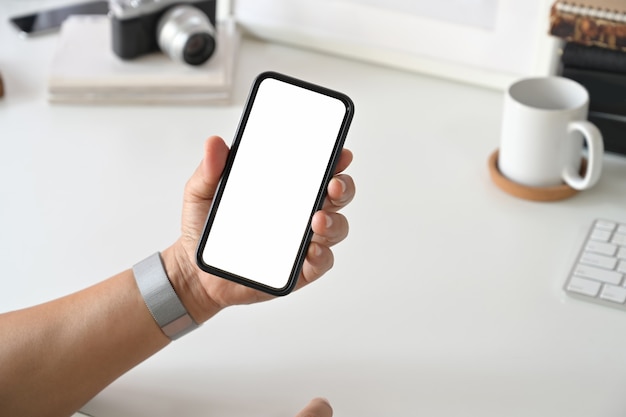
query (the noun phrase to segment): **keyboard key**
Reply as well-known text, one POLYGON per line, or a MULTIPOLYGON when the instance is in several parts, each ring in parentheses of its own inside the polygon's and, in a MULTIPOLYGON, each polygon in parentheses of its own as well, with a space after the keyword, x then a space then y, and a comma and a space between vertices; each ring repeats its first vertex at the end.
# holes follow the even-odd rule
MULTIPOLYGON (((588 252, 584 252, 581 257, 580 262, 589 265, 600 267, 606 269, 613 270, 617 264, 618 260, 614 257, 588 252)), ((626 272, 626 271, 619 271, 622 272, 626 272)))
POLYGON ((614 244, 610 243, 606 243, 591 241, 589 241, 585 247, 585 251, 589 252, 593 252, 610 256, 613 256, 617 252, 618 246, 614 244))
POLYGON ((604 242, 608 242, 611 237, 612 233, 611 231, 604 230, 599 228, 595 228, 592 232, 590 236, 590 239, 597 241, 604 242))
POLYGON ((626 222, 616 222, 598 218, 591 226, 588 234, 583 243, 571 273, 567 278, 564 290, 567 294, 576 295, 580 298, 606 306, 611 306, 626 311, 626 222))
POLYGON ((611 243, 621 246, 626 246, 626 234, 617 233, 616 232, 611 240, 611 243))
POLYGON ((600 298, 610 301, 622 304, 626 301, 626 288, 607 284, 603 286, 600 296, 600 298))
POLYGON ((588 278, 611 284, 617 285, 620 284, 623 274, 618 272, 606 270, 601 268, 579 264, 578 264, 574 271, 574 275, 579 277, 588 278))
POLYGON ((600 282, 589 280, 584 278, 576 277, 572 277, 567 287, 568 290, 581 294, 593 297, 597 296, 601 286, 600 282))
POLYGON ((617 223, 611 221, 603 220, 598 220, 594 223, 596 228, 600 228, 604 230, 613 231, 617 225, 617 223))

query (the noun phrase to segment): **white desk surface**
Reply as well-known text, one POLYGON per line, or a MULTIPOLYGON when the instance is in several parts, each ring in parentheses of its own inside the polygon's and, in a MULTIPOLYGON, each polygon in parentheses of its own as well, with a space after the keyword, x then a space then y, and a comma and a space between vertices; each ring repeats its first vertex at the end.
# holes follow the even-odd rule
POLYGON ((568 200, 552 203, 526 202, 503 193, 491 183, 487 168, 488 155, 498 146, 502 96, 497 92, 249 39, 242 41, 233 104, 225 107, 53 106, 46 102, 46 71, 54 49, 55 35, 29 40, 17 39, 0 6, 0 66, 7 94, 0 102, 0 250, 1 275, 0 310, 5 311, 39 303, 92 284, 169 245, 177 237, 183 185, 200 160, 203 140, 214 133, 231 140, 251 80, 260 72, 271 68, 346 92, 356 103, 356 116, 346 144, 356 155, 350 171, 358 185, 357 197, 347 211, 351 224, 351 236, 337 248, 335 268, 312 287, 273 302, 229 309, 116 381, 84 409, 97 417, 122 416, 291 416, 314 395, 330 398, 337 416, 588 416, 605 417, 626 415, 626 312, 567 298, 560 289, 590 222, 598 216, 626 222, 626 159, 608 155, 599 185, 568 200))

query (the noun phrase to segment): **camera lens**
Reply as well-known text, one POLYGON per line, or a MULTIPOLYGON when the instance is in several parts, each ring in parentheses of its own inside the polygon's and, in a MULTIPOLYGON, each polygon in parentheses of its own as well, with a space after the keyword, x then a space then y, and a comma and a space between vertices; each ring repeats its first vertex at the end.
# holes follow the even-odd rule
POLYGON ((189 37, 183 49, 183 57, 184 61, 192 65, 197 65, 196 63, 200 64, 206 61, 212 54, 215 48, 215 42, 213 37, 205 33, 196 33, 189 37))
POLYGON ((201 65, 211 57, 216 47, 215 38, 215 29, 206 15, 200 9, 187 5, 181 5, 170 8, 160 19, 157 30, 157 38, 160 49, 174 60, 184 62, 191 65, 201 65))

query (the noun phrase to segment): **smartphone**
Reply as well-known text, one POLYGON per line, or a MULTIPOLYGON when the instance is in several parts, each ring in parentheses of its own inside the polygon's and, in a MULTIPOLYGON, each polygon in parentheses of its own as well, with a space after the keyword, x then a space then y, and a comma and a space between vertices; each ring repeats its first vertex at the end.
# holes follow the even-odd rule
POLYGON ((266 72, 259 75, 253 83, 238 126, 197 250, 197 263, 202 270, 273 295, 285 295, 292 291, 297 281, 312 236, 311 221, 313 214, 322 207, 327 188, 342 150, 354 112, 354 104, 347 95, 276 72, 266 72))
POLYGON ((19 31, 22 36, 31 36, 53 32, 58 30, 67 17, 74 15, 106 15, 109 10, 109 5, 107 0, 102 1, 93 1, 82 3, 69 5, 40 11, 29 14, 11 17, 10 21, 19 31))

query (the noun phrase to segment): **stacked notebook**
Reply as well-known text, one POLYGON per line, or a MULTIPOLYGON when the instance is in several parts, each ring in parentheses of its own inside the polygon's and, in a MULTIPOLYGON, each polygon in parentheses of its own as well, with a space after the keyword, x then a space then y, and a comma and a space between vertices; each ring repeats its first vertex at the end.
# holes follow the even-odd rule
POLYGON ((130 61, 123 61, 112 52, 110 22, 106 16, 74 16, 63 22, 56 51, 51 66, 48 83, 49 101, 59 103, 148 104, 224 104, 229 102, 231 95, 234 69, 237 55, 239 35, 235 24, 232 20, 218 22, 216 37, 217 47, 212 57, 202 66, 190 66, 173 60, 161 53, 155 52, 130 61))
POLYGON ((626 155, 626 0, 556 0, 551 8, 550 25, 550 33, 564 41, 560 62, 560 75, 574 80, 586 87, 590 95, 589 120, 596 124, 603 134, 606 150, 626 155))

